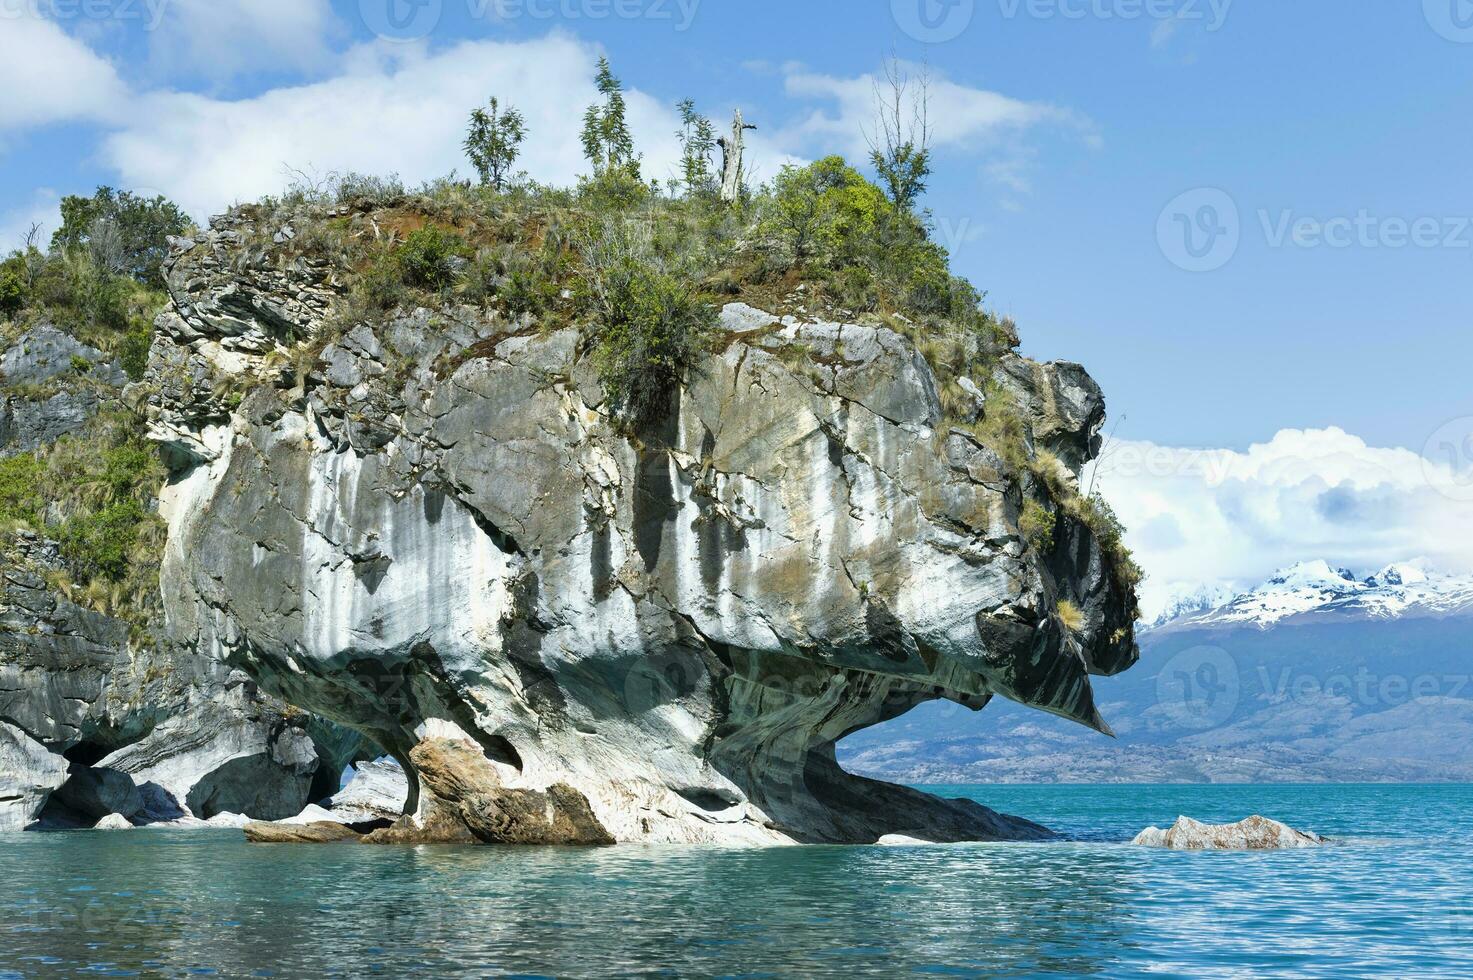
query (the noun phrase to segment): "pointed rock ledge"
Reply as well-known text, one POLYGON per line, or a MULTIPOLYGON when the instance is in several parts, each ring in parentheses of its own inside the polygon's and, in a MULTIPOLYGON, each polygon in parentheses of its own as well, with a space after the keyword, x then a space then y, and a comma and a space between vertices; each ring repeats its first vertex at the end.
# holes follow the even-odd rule
POLYGON ((1236 824, 1220 825, 1205 824, 1183 816, 1170 829, 1148 828, 1135 838, 1134 845, 1183 850, 1261 850, 1318 847, 1330 842, 1314 833, 1300 831, 1278 822, 1256 815, 1236 824))

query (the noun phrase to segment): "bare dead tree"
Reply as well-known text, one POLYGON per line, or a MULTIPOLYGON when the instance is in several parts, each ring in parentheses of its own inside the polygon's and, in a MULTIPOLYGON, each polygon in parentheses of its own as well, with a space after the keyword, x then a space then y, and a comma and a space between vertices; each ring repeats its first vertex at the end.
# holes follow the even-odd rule
POLYGON ((755 125, 745 123, 739 108, 735 111, 732 135, 729 139, 724 137, 717 141, 723 152, 723 175, 720 195, 722 200, 729 203, 737 201, 741 195, 743 174, 744 136, 745 131, 758 129, 755 125))
POLYGON ((893 56, 885 63, 885 83, 875 80, 876 121, 874 130, 865 134, 870 150, 871 162, 898 208, 910 210, 926 187, 931 171, 931 150, 932 132, 929 121, 930 83, 930 68, 924 65, 914 79, 899 59, 893 56))
POLYGON ((42 263, 42 251, 39 244, 42 240, 42 225, 38 222, 32 222, 25 237, 22 252, 24 259, 22 263, 26 279, 26 287, 29 289, 34 287, 39 267, 42 263))

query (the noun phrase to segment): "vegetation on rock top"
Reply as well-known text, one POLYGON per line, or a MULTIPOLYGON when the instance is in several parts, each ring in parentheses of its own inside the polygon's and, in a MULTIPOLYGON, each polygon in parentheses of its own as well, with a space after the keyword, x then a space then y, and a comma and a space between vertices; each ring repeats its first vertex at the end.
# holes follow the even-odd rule
MULTIPOLYGON (((622 86, 604 61, 599 72, 600 99, 584 114, 582 139, 592 172, 571 189, 539 185, 514 170, 527 125, 516 109, 495 98, 472 114, 465 146, 480 181, 446 178, 412 190, 396 179, 350 175, 300 181, 284 195, 238 208, 231 218, 250 238, 245 245, 284 264, 306 259, 339 271, 347 287, 328 330, 333 334, 416 307, 476 306, 536 328, 575 327, 619 418, 633 432, 662 413, 689 370, 716 343, 720 304, 739 300, 777 315, 823 316, 889 327, 912 340, 937 373, 947 424, 968 431, 1030 483, 1019 530, 1030 547, 1048 553, 1059 512, 1090 526, 1127 591, 1141 580, 1113 513, 1101 499, 1084 496, 1063 468, 1026 445, 1026 426, 994 376, 999 360, 1018 345, 1014 324, 986 309, 984 293, 950 271, 948 251, 931 237, 929 216, 915 207, 931 171, 923 91, 911 123, 905 119, 906 79, 892 74, 870 160, 885 189, 836 156, 784 169, 761 187, 742 181, 733 201, 719 192, 714 127, 689 101, 681 102, 683 160, 676 178, 646 181, 626 120, 622 86), (965 385, 986 395, 981 408, 965 385)), ((186 232, 187 221, 174 205, 103 189, 91 199, 67 198, 63 226, 45 253, 33 244, 0 262, 0 313, 12 338, 28 323, 44 317, 97 347, 117 353, 131 378, 142 376, 154 316, 165 302, 159 265, 167 236, 186 232)), ((83 581, 123 588, 150 564, 131 560, 154 531, 144 484, 161 476, 137 459, 142 436, 111 414, 98 435, 82 434, 46 453, 6 461, 0 471, 0 512, 6 521, 51 527, 83 581), (15 490, 43 467, 57 487, 106 486, 109 491, 68 509, 15 490), (111 484, 95 469, 50 470, 96 439, 98 461, 128 453, 130 479, 111 484)), ((333 337, 304 338, 310 355, 333 337)))

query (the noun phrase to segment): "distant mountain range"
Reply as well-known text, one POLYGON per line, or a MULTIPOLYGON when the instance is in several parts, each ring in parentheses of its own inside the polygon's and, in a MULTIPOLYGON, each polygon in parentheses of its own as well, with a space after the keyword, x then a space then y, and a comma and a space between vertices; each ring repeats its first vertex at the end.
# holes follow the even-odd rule
POLYGON ((1142 662, 1122 677, 1096 681, 1097 699, 1119 738, 1112 740, 999 699, 978 715, 953 705, 928 704, 885 726, 858 733, 840 746, 840 759, 851 771, 914 782, 1160 782, 1473 781, 1473 576, 1444 574, 1417 560, 1358 575, 1325 561, 1304 561, 1245 591, 1217 585, 1188 588, 1169 599, 1161 614, 1141 627, 1142 662))
POLYGON ((1222 586, 1202 586, 1174 597, 1146 630, 1179 629, 1245 625, 1265 629, 1281 624, 1292 625, 1314 619, 1325 622, 1358 618, 1388 620, 1405 617, 1447 616, 1473 613, 1473 576, 1454 576, 1431 571, 1421 562, 1393 564, 1364 579, 1322 560, 1299 563, 1281 571, 1256 588, 1237 594, 1222 586))

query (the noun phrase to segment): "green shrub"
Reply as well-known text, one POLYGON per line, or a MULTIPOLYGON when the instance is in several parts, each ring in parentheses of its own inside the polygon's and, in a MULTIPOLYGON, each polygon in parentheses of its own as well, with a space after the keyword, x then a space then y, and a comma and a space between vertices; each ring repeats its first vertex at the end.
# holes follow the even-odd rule
POLYGON ((62 553, 74 574, 102 578, 114 582, 124 580, 130 569, 130 559, 141 528, 150 516, 137 499, 126 499, 107 505, 99 510, 73 516, 63 523, 57 533, 62 553))
POLYGON ((1079 498, 1079 510, 1081 518, 1094 534, 1120 585, 1133 590, 1144 581, 1145 574, 1124 542, 1125 530, 1110 504, 1099 494, 1079 498))
POLYGON ((1019 528, 1028 544, 1041 554, 1052 551, 1056 519, 1054 514, 1036 500, 1029 499, 1025 504, 1019 523, 1019 528))
POLYGON ((401 280, 405 285, 429 291, 440 291, 453 284, 455 277, 453 259, 464 255, 465 244, 461 237, 430 225, 410 233, 395 254, 401 280))
POLYGON ((159 287, 163 285, 161 264, 167 253, 169 236, 183 234, 191 224, 187 216, 174 204, 161 196, 145 198, 126 191, 119 192, 109 187, 100 187, 92 197, 68 196, 61 201, 62 224, 52 238, 52 250, 62 253, 88 252, 93 262, 105 276, 125 276, 143 284, 159 287))
POLYGON ((19 523, 34 527, 39 525, 45 504, 41 489, 44 467, 34 454, 21 454, 6 458, 0 458, 0 523, 19 523))
POLYGON ((5 269, 0 271, 0 316, 8 318, 13 317, 21 311, 26 304, 27 292, 24 281, 20 274, 13 270, 5 269))
POLYGON ((571 277, 566 260, 559 245, 549 239, 537 253, 505 246, 482 250, 470 264, 462 278, 460 293, 467 300, 487 305, 496 303, 513 316, 528 314, 538 317, 548 314, 558 306, 564 287, 563 283, 571 277))
POLYGON ((628 211, 648 202, 653 193, 650 187, 641 180, 637 173, 627 167, 615 167, 601 171, 592 177, 581 179, 578 186, 579 201, 595 213, 603 213, 628 211))
POLYGON ((148 359, 153 339, 153 330, 151 325, 145 321, 131 329, 119 344, 117 350, 119 362, 126 375, 134 382, 144 379, 148 363, 148 359))
POLYGON ((597 322, 594 327, 594 359, 612 404, 626 421, 636 427, 647 424, 669 408, 669 400, 708 343, 719 312, 687 282, 667 272, 655 271, 628 255, 612 267, 599 270, 597 322))
POLYGON ((382 312, 397 308, 407 300, 409 294, 405 285, 401 267, 393 253, 388 253, 375 260, 363 271, 354 284, 354 296, 367 310, 382 312))
POLYGON ((492 97, 489 102, 489 110, 478 108, 472 113, 464 148, 483 184, 501 193, 512 176, 512 168, 526 134, 525 118, 518 110, 510 106, 503 111, 497 98, 492 97))

